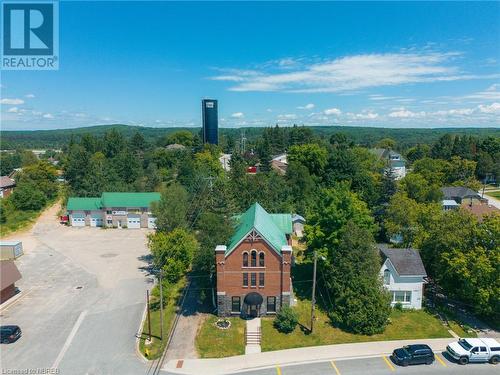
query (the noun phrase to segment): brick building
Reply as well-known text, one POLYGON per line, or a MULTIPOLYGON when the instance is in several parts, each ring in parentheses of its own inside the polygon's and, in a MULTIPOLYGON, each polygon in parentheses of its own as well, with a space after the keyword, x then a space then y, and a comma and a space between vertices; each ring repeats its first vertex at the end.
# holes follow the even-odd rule
POLYGON ((256 316, 275 313, 283 305, 290 305, 292 298, 292 285, 290 275, 292 260, 292 249, 291 244, 292 222, 290 214, 269 214, 256 202, 244 213, 238 217, 238 223, 234 233, 227 245, 220 245, 216 247, 217 292, 218 316, 225 316, 233 315, 256 316))

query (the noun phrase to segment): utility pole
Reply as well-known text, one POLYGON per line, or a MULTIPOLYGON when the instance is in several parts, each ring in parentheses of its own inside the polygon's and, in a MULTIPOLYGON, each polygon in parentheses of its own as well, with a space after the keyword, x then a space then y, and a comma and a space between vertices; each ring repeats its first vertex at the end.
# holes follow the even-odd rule
POLYGON ((163 296, 162 279, 162 275, 163 271, 164 270, 160 269, 159 277, 160 289, 160 325, 161 323, 160 332, 161 340, 163 340, 164 321, 162 320, 164 319, 163 314, 163 296))
POLYGON ((314 251, 314 255, 313 274, 313 281, 312 294, 312 298, 311 303, 312 301, 311 310, 311 325, 310 332, 312 333, 313 331, 315 315, 314 316, 315 308, 315 298, 316 280, 317 260, 317 253, 318 252, 314 251))
POLYGON ((148 327, 148 331, 149 341, 151 342, 152 339, 151 334, 151 326, 150 309, 149 294, 149 290, 146 290, 147 298, 147 311, 148 327))

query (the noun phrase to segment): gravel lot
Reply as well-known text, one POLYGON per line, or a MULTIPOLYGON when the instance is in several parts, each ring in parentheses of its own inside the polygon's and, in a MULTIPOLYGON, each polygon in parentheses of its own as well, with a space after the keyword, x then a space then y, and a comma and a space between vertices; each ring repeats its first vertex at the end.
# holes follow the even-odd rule
POLYGON ((17 299, 0 312, 1 324, 18 324, 23 331, 23 336, 15 343, 1 346, 1 369, 15 369, 58 368, 61 374, 123 374, 144 373, 145 366, 135 353, 135 336, 138 331, 145 304, 145 290, 151 287, 152 281, 142 269, 147 264, 142 258, 148 254, 146 243, 147 230, 76 228, 60 226, 55 217, 58 208, 54 206, 43 214, 31 230, 8 238, 23 240, 25 254, 16 262, 24 278, 16 284, 22 292, 17 299))

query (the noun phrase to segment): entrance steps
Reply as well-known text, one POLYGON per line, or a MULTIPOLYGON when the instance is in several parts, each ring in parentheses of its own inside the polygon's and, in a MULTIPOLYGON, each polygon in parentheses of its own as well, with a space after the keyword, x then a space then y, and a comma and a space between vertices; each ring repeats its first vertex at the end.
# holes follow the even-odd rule
POLYGON ((247 321, 246 320, 245 339, 245 354, 260 353, 261 351, 261 318, 255 318, 247 321))

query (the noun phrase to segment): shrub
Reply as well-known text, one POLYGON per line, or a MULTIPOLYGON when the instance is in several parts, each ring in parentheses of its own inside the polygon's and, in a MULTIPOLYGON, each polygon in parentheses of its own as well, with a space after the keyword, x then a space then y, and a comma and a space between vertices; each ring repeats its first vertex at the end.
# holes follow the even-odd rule
POLYGON ((275 319, 273 323, 274 327, 280 332, 285 333, 289 333, 294 330, 298 323, 298 316, 296 312, 290 307, 284 305, 277 314, 275 319))
POLYGON ((403 306, 401 302, 397 302, 393 307, 394 309, 399 311, 403 311, 403 306))

